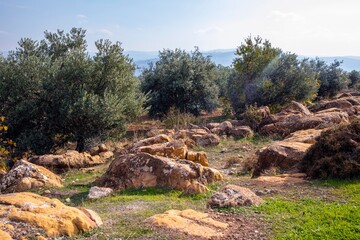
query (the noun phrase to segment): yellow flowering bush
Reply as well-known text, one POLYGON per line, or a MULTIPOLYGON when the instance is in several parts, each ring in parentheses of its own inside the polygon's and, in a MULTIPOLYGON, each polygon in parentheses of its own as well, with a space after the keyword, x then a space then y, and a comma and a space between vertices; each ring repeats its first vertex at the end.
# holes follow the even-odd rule
POLYGON ((5 121, 7 119, 3 116, 0 116, 0 170, 5 170, 7 166, 6 161, 7 163, 7 160, 11 159, 11 157, 15 147, 16 147, 16 142, 15 142, 8 138, 6 138, 6 134, 8 130, 8 127, 5 121))

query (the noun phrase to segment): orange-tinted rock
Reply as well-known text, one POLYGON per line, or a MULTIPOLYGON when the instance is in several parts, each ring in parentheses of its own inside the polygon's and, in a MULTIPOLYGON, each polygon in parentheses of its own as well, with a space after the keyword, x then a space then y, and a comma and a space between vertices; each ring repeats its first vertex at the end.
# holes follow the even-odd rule
POLYGON ((149 146, 149 145, 165 143, 173 141, 172 140, 172 138, 164 134, 161 134, 156 136, 144 139, 134 143, 133 146, 133 148, 137 148, 143 146, 149 146))
POLYGON ((192 161, 196 163, 199 163, 204 166, 209 166, 209 165, 206 152, 201 151, 201 152, 188 151, 186 157, 186 159, 192 161))
POLYGON ((78 168, 89 167, 99 165, 104 163, 104 159, 101 158, 97 155, 92 157, 89 153, 83 152, 85 153, 80 153, 76 151, 71 150, 66 152, 65 154, 60 155, 46 154, 48 155, 35 156, 29 159, 30 162, 53 169, 63 169, 78 168))
MULTIPOLYGON (((0 195, 0 217, 9 222, 15 221, 20 221, 30 225, 35 226, 44 230, 48 237, 53 237, 66 235, 71 237, 80 232, 87 231, 98 226, 95 222, 82 211, 76 208, 67 206, 56 199, 52 199, 35 194, 33 193, 23 192, 21 193, 17 193, 0 195)), ((92 214, 98 215, 93 212, 92 214)))
POLYGON ((0 191, 3 193, 17 192, 24 191, 41 187, 62 187, 61 178, 57 175, 48 170, 43 167, 30 163, 24 160, 21 160, 16 162, 12 169, 0 180, 0 191))
POLYGON ((284 174, 273 176, 261 176, 252 180, 253 181, 259 184, 265 184, 263 185, 269 184, 267 185, 276 184, 294 184, 303 183, 307 181, 305 180, 306 174, 304 173, 297 173, 295 174, 284 174))
POLYGON ((0 239, 3 240, 13 240, 13 238, 6 232, 2 230, 0 230, 0 239))
POLYGON ((172 189, 185 190, 191 185, 193 181, 197 181, 202 184, 206 185, 213 182, 222 180, 223 178, 219 171, 211 168, 205 167, 187 160, 176 160, 169 158, 151 155, 146 153, 141 153, 137 154, 130 154, 121 156, 113 161, 104 175, 100 179, 98 185, 121 190, 129 188, 134 188, 156 186, 168 187, 172 189))
POLYGON ((215 237, 221 237, 222 235, 221 231, 223 231, 228 228, 228 224, 210 218, 208 214, 195 211, 191 209, 189 209, 182 211, 174 210, 170 210, 162 214, 158 214, 151 217, 144 221, 156 227, 163 227, 167 228, 171 230, 176 230, 187 234, 194 237, 210 238, 215 237))
POLYGON ((254 178, 258 176, 266 170, 274 167, 282 171, 291 169, 293 167, 301 161, 312 144, 305 143, 299 142, 294 142, 278 141, 280 142, 275 142, 268 146, 261 149, 257 152, 258 160, 253 174, 254 178))

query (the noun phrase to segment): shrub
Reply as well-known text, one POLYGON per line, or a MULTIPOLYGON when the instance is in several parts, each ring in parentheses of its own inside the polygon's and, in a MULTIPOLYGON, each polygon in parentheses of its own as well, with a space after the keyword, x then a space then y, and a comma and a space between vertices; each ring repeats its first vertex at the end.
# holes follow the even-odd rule
POLYGON ((174 108, 171 108, 163 120, 163 124, 164 123, 166 128, 172 129, 173 128, 177 128, 177 129, 186 127, 188 124, 193 123, 197 120, 196 119, 195 116, 189 113, 181 113, 178 109, 174 108))
POLYGON ((256 132, 258 129, 258 127, 262 120, 265 116, 263 111, 261 111, 259 107, 258 108, 256 103, 253 105, 251 105, 247 106, 245 112, 241 115, 243 119, 245 125, 247 125, 256 132))
POLYGON ((307 153, 302 162, 302 167, 309 177, 315 179, 339 178, 343 179, 360 178, 360 121, 357 120, 347 125, 342 125, 333 129, 328 130, 322 133, 318 139, 317 143, 312 146, 307 153))

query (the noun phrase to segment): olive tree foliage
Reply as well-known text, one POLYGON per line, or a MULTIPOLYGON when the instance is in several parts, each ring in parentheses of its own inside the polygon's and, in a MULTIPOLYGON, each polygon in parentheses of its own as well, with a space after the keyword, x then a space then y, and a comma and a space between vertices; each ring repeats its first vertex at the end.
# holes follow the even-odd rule
POLYGON ((0 90, 1 112, 8 116, 11 133, 17 142, 20 150, 30 149, 38 153, 49 152, 54 146, 70 141, 76 141, 78 150, 83 151, 86 139, 99 137, 103 140, 111 136, 119 136, 124 132, 126 123, 141 113, 144 97, 138 91, 138 81, 133 74, 135 68, 131 60, 123 54, 123 50, 119 42, 113 44, 108 40, 100 40, 96 42, 97 53, 92 58, 87 52, 87 45, 85 39, 85 30, 74 28, 68 33, 59 30, 55 33, 45 32, 45 39, 39 42, 29 39, 21 39, 18 48, 0 61, 0 90))
POLYGON ((318 92, 318 97, 325 97, 323 98, 333 97, 340 91, 347 88, 349 84, 349 80, 347 75, 345 71, 340 68, 342 62, 335 60, 333 63, 329 64, 317 58, 310 61, 312 67, 316 73, 317 73, 320 85, 318 92))
POLYGON ((234 112, 237 113, 244 111, 246 106, 251 104, 254 102, 254 98, 258 95, 258 90, 257 81, 258 77, 266 67, 281 51, 280 49, 274 48, 268 40, 263 41, 263 39, 258 36, 253 39, 250 35, 236 50, 237 57, 234 60, 233 64, 236 72, 230 75, 228 83, 227 93, 231 101, 234 112))
POLYGON ((268 105, 272 106, 285 104, 293 100, 300 101, 313 100, 316 96, 318 85, 317 76, 310 63, 307 59, 299 61, 297 55, 290 53, 284 53, 281 49, 272 47, 271 43, 267 40, 263 41, 261 37, 248 37, 242 45, 237 49, 236 53, 237 57, 234 61, 234 65, 236 72, 230 76, 228 83, 228 95, 231 101, 234 112, 240 114, 250 105, 268 105))
POLYGON ((215 72, 216 66, 211 61, 209 57, 205 57, 200 53, 197 47, 193 52, 189 53, 183 50, 178 49, 172 50, 164 50, 159 53, 159 60, 154 64, 150 64, 148 68, 143 71, 140 77, 141 83, 141 89, 143 93, 147 94, 149 99, 147 103, 150 116, 162 117, 166 115, 172 107, 183 113, 191 113, 197 116, 202 110, 209 111, 213 111, 217 104, 218 88, 215 83, 215 72))
POLYGON ((348 72, 348 77, 350 81, 349 87, 358 87, 360 83, 360 71, 359 71, 354 70, 349 73, 348 72))

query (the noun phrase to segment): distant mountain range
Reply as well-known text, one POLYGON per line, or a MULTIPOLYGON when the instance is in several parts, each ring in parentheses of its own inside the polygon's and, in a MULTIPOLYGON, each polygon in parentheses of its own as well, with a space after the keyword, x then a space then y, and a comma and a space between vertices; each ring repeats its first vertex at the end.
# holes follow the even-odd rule
MULTIPOLYGON (((135 64, 138 66, 138 70, 136 71, 136 75, 140 74, 142 69, 149 66, 147 65, 151 62, 156 62, 158 59, 158 52, 154 51, 148 51, 150 52, 142 51, 125 51, 125 54, 127 54, 133 59, 135 64)), ((230 66, 235 58, 235 49, 227 49, 225 50, 219 50, 205 51, 202 53, 206 56, 210 56, 213 62, 217 64, 220 64, 224 66, 230 66)), ((327 57, 318 57, 327 63, 332 63, 336 59, 343 62, 341 65, 341 68, 348 72, 354 70, 360 71, 360 56, 331 56, 327 57)), ((302 56, 298 56, 301 58, 311 58, 313 57, 302 56)))
MULTIPOLYGON (((136 71, 136 75, 139 76, 143 68, 148 67, 149 62, 156 62, 158 59, 158 51, 125 51, 125 54, 129 55, 134 61, 134 63, 139 67, 136 71)), ((235 49, 217 49, 219 50, 204 51, 203 54, 210 57, 214 63, 223 65, 224 66, 230 66, 235 58, 235 49)), ((360 71, 360 56, 331 56, 327 57, 318 57, 328 63, 332 63, 336 59, 343 62, 341 65, 341 68, 348 72, 354 70, 360 71)), ((1 51, 1 52, 5 57, 7 54, 7 52, 1 51)), ((298 56, 301 58, 305 58, 308 56, 298 56)))

